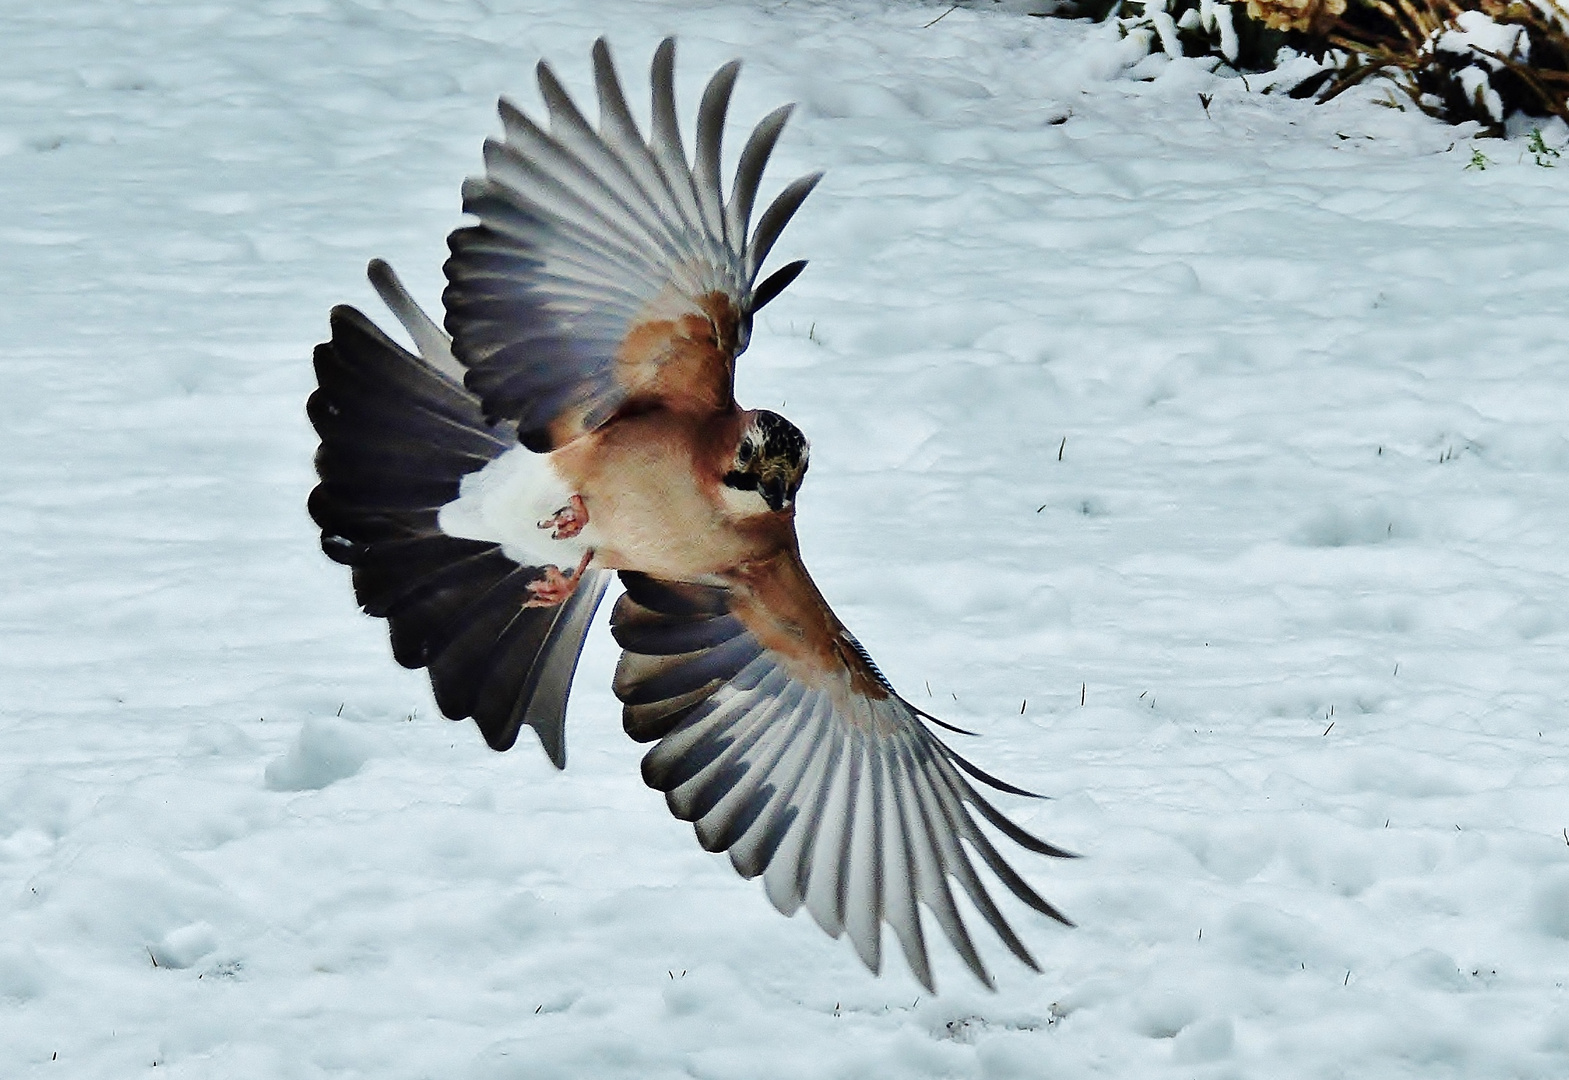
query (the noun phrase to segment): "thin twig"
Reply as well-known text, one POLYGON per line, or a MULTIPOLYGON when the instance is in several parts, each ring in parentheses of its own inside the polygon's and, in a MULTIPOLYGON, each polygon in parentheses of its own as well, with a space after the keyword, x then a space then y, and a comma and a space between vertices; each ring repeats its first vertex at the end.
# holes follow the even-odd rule
POLYGON ((929 28, 939 22, 959 7, 955 4, 930 22, 924 25, 922 29, 929 28))

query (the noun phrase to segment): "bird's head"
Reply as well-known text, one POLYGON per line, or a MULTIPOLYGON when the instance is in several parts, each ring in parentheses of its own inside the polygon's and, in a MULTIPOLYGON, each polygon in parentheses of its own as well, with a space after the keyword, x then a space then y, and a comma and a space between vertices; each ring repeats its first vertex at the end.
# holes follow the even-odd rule
POLYGON ((753 493, 770 511, 779 512, 791 508, 809 464, 809 445, 804 435, 790 421, 772 411, 758 410, 750 414, 743 428, 729 468, 722 478, 724 486, 740 493, 753 493))

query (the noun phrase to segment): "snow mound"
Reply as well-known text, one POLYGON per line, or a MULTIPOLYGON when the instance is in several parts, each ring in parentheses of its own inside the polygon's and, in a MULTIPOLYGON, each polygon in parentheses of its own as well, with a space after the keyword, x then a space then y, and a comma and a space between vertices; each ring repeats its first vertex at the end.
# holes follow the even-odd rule
POLYGON ((264 776, 266 788, 276 791, 298 791, 317 790, 356 774, 372 755, 372 743, 349 723, 337 719, 311 718, 304 722, 297 737, 284 754, 267 765, 264 776))

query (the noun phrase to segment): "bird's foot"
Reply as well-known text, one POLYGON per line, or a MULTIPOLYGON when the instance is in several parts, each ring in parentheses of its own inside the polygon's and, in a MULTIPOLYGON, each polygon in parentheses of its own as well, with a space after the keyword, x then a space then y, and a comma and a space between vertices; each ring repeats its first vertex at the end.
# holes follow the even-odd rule
POLYGON ((575 571, 569 575, 563 573, 555 564, 543 567, 544 579, 526 584, 531 599, 524 603, 523 608, 559 606, 572 596, 581 580, 583 574, 593 557, 594 552, 590 550, 584 553, 575 571))
POLYGON ((558 540, 573 538, 580 534, 589 521, 588 513, 585 503, 579 495, 574 494, 570 496, 568 505, 557 510, 552 517, 538 522, 538 528, 552 530, 550 538, 558 540))

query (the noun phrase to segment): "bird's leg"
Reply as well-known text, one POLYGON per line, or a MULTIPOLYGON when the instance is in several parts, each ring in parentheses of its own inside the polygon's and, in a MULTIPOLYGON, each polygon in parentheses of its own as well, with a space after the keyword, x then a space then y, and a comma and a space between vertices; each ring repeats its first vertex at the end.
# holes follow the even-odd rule
POLYGON ((552 517, 538 522, 538 528, 552 530, 551 538, 556 540, 569 539, 577 536, 587 524, 589 519, 586 507, 580 495, 574 494, 570 496, 568 505, 557 510, 552 517))
POLYGON ((557 606, 563 603, 572 596, 581 580, 582 575, 593 558, 594 552, 590 549, 584 553, 575 571, 569 575, 563 574, 557 565, 548 565, 543 568, 545 576, 542 580, 528 583, 527 588, 531 598, 522 606, 527 608, 557 606))

